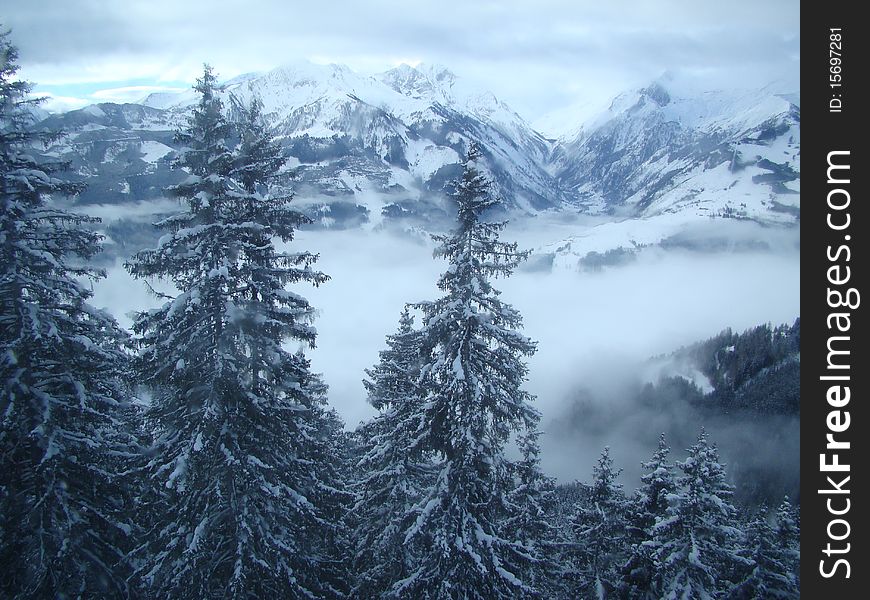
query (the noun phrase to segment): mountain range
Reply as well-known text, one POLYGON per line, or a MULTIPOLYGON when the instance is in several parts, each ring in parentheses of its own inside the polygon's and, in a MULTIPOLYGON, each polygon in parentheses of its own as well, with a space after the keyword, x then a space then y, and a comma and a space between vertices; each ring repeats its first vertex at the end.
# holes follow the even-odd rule
MULTIPOLYGON (((644 88, 620 94, 605 110, 577 125, 567 115, 561 136, 547 138, 493 94, 476 88, 441 66, 402 66, 368 77, 339 65, 317 65, 302 62, 226 81, 221 88, 228 107, 260 97, 269 124, 288 155, 284 183, 295 190, 300 206, 323 227, 372 227, 384 222, 419 224, 435 223, 450 213, 444 192, 458 174, 460 158, 472 140, 483 148, 495 187, 509 212, 530 216, 551 213, 601 215, 605 221, 664 222, 650 242, 657 243, 686 224, 723 218, 786 226, 798 223, 800 212, 800 99, 773 86, 754 90, 694 90, 689 79, 666 74, 644 88)), ((47 151, 72 163, 72 178, 88 182, 88 190, 76 201, 81 205, 126 205, 161 199, 164 187, 181 179, 171 163, 179 148, 173 138, 198 96, 193 90, 177 94, 153 94, 133 104, 102 103, 40 119, 34 126, 63 131, 65 135, 47 151)))

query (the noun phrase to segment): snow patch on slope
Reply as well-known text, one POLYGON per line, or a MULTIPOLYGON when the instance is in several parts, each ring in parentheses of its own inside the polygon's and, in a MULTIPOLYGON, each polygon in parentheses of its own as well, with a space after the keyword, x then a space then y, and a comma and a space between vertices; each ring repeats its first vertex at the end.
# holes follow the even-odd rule
POLYGON ((154 163, 168 154, 175 151, 167 145, 154 141, 147 140, 141 143, 139 150, 143 153, 142 160, 149 163, 154 163))
POLYGON ((408 140, 407 145, 406 157, 411 168, 411 172, 424 180, 428 179, 444 165, 457 163, 461 162, 461 157, 451 148, 437 145, 429 140, 422 139, 420 140, 408 140))

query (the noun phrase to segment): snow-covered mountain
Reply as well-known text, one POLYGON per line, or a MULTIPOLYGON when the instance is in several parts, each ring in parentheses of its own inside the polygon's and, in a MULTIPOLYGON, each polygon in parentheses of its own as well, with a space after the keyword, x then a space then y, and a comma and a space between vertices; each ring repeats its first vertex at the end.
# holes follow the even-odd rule
POLYGON ((591 212, 619 208, 625 213, 645 216, 687 211, 703 216, 734 216, 768 222, 791 222, 799 205, 800 141, 800 96, 777 93, 773 88, 739 91, 691 91, 689 95, 667 76, 643 89, 619 95, 608 109, 582 126, 572 138, 561 141, 553 157, 554 172, 569 198, 591 212))
MULTIPOLYGON (((586 259, 595 265, 621 260, 645 246, 672 245, 712 248, 722 244, 732 230, 722 219, 786 227, 797 223, 800 215, 800 94, 788 94, 774 84, 759 90, 713 90, 692 88, 692 82, 666 75, 644 88, 619 95, 608 108, 579 124, 566 120, 566 134, 557 141, 549 166, 567 203, 588 214, 609 214, 615 217, 577 234, 544 245, 537 250, 565 268, 575 268, 586 259)), ((739 243, 768 245, 778 235, 768 228, 763 234, 756 228, 754 240, 741 239, 739 243)), ((744 228, 739 235, 753 234, 751 228, 744 228)))
MULTIPOLYGON (((310 184, 322 192, 341 196, 358 192, 385 192, 415 201, 442 190, 444 184, 454 177, 461 154, 471 140, 482 143, 501 193, 511 207, 532 211, 560 206, 561 201, 543 164, 552 147, 512 110, 491 94, 473 89, 444 67, 412 67, 404 65, 374 76, 361 76, 344 66, 295 63, 265 73, 241 76, 224 84, 224 94, 246 102, 258 96, 277 135, 287 144, 291 156, 305 166, 299 170, 301 184, 310 184)), ((142 104, 176 113, 184 112, 197 98, 192 92, 171 97, 165 94, 148 96, 142 104)), ((364 198, 361 203, 370 211, 383 209, 364 198)))
MULTIPOLYGON (((600 215, 606 223, 577 239, 560 240, 552 246, 575 262, 577 255, 632 244, 655 244, 695 224, 723 218, 787 225, 799 220, 800 134, 800 96, 775 87, 745 91, 693 89, 686 80, 667 75, 644 88, 619 95, 606 110, 592 112, 587 105, 579 125, 566 108, 547 121, 551 129, 564 122, 563 136, 547 140, 501 100, 439 66, 401 66, 373 76, 360 75, 343 66, 299 62, 264 73, 246 74, 223 84, 226 106, 260 97, 271 125, 288 153, 288 179, 302 205, 323 224, 337 226, 373 225, 385 220, 435 221, 445 215, 444 190, 459 172, 460 158, 472 140, 481 144, 498 191, 510 209, 526 215, 562 211, 600 215)), ((49 151, 71 161, 77 177, 90 183, 82 203, 119 204, 160 198, 164 186, 180 177, 169 164, 177 149, 173 136, 198 98, 192 90, 177 94, 152 94, 138 104, 101 104, 49 117, 35 126, 65 130, 66 136, 49 151)))

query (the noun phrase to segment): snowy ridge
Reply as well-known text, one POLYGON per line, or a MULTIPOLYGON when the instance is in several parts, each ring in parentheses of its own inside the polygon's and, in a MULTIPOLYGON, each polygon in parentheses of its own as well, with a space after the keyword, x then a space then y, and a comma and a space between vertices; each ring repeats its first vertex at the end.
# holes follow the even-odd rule
POLYGON ((607 109, 580 125, 572 140, 562 140, 554 155, 554 173, 578 205, 590 213, 614 211, 646 217, 684 211, 696 216, 721 216, 775 223, 794 223, 799 212, 800 132, 799 95, 784 93, 775 83, 759 90, 698 90, 674 76, 665 76, 643 89, 619 95, 607 109))
MULTIPOLYGON (((797 223, 800 208, 800 98, 778 83, 754 90, 711 90, 687 77, 667 74, 645 87, 618 95, 605 107, 575 106, 541 120, 549 135, 562 131, 560 139, 547 139, 497 97, 437 65, 400 66, 369 77, 341 65, 316 65, 302 60, 262 73, 249 73, 224 82, 219 90, 227 107, 259 97, 271 128, 290 158, 285 174, 313 218, 325 227, 374 227, 392 218, 418 225, 447 218, 450 208, 443 202, 471 141, 481 146, 495 190, 509 209, 527 215, 563 210, 610 217, 616 230, 650 229, 648 235, 620 235, 623 247, 632 238, 654 243, 699 222, 721 217, 781 225, 797 223)), ((52 117, 69 135, 51 151, 72 160, 81 178, 93 184, 83 199, 100 204, 157 199, 166 183, 172 183, 173 132, 183 125, 197 94, 192 91, 151 94, 140 104, 102 104, 52 117)))
MULTIPOLYGON (((365 164, 349 171, 389 177, 388 164, 406 168, 422 185, 410 192, 417 197, 428 192, 439 192, 444 182, 435 176, 441 168, 456 164, 470 141, 480 141, 495 164, 501 193, 511 205, 530 210, 557 207, 561 200, 554 192, 543 163, 551 152, 551 145, 508 106, 491 94, 466 83, 444 67, 423 65, 416 68, 404 64, 375 76, 363 76, 342 65, 317 65, 302 61, 282 66, 265 73, 244 75, 224 83, 223 93, 227 98, 232 95, 244 102, 259 96, 276 134, 282 139, 301 138, 326 141, 317 145, 330 145, 334 137, 345 138, 359 149, 354 154, 365 154, 365 164), (511 199, 518 194, 519 198, 515 204, 511 199)), ((173 98, 167 94, 155 94, 145 99, 143 104, 179 113, 185 111, 197 100, 192 93, 186 92, 173 98)))

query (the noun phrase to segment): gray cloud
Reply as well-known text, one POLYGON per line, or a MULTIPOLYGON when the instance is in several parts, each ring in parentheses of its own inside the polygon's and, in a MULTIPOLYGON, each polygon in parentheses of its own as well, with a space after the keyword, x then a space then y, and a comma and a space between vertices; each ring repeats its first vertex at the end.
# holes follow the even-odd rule
POLYGON ((621 2, 465 2, 446 0, 410 4, 384 0, 363 2, 292 3, 276 0, 254 0, 244 4, 214 0, 127 2, 11 0, 0 19, 13 28, 13 39, 20 47, 25 75, 39 82, 116 81, 134 77, 193 80, 203 61, 211 62, 226 77, 303 58, 344 63, 358 70, 379 72, 405 59, 441 63, 489 88, 531 120, 543 112, 588 95, 610 96, 627 87, 641 84, 669 68, 701 71, 712 80, 754 82, 776 78, 798 83, 799 1, 791 0, 764 2, 699 3, 680 0, 621 2))

